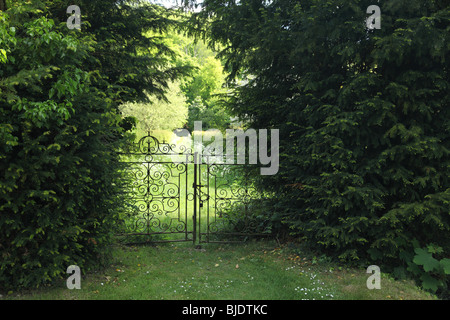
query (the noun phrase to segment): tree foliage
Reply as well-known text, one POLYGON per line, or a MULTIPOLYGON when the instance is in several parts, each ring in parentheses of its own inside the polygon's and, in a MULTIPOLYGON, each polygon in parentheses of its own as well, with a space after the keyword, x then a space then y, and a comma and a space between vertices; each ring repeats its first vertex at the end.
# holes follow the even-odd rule
POLYGON ((207 57, 199 67, 197 72, 193 75, 191 80, 187 82, 183 89, 186 94, 189 104, 189 115, 188 128, 193 129, 194 121, 202 121, 205 130, 211 128, 224 130, 230 126, 230 114, 224 106, 223 101, 226 88, 223 88, 226 76, 224 72, 223 67, 220 61, 211 55, 207 57))
MULTIPOLYGON (((169 83, 177 79, 189 70, 181 65, 175 66, 171 63, 174 57, 174 52, 165 43, 162 34, 180 24, 179 16, 176 12, 150 2, 141 0, 101 0, 95 1, 81 0, 76 3, 81 8, 82 20, 82 32, 92 34, 96 38, 95 51, 85 63, 90 70, 99 70, 108 79, 107 83, 116 86, 115 91, 120 92, 116 99, 120 102, 134 101, 138 100, 147 101, 148 97, 145 92, 152 96, 164 99, 169 83)), ((58 21, 65 22, 68 16, 66 12, 67 7, 73 3, 69 0, 53 0, 48 2, 49 9, 52 18, 58 21)))
POLYGON ((44 1, 9 1, 8 10, 0 13, 0 255, 0 289, 35 287, 63 277, 69 265, 78 265, 84 273, 104 262, 124 203, 120 194, 121 166, 117 152, 128 140, 124 122, 118 110, 119 104, 125 100, 138 100, 146 97, 146 92, 163 98, 164 88, 182 72, 181 68, 166 67, 166 62, 171 56, 170 50, 159 43, 159 39, 148 39, 144 35, 148 28, 159 29, 171 23, 162 9, 150 5, 145 9, 136 2, 112 1, 79 1, 82 12, 82 30, 69 30, 66 25, 68 1, 44 1))
MULTIPOLYGON (((174 53, 169 65, 172 68, 176 68, 188 71, 179 81, 169 83, 166 94, 166 99, 161 99, 156 96, 149 96, 146 102, 126 103, 121 108, 125 117, 135 117, 138 121, 138 134, 144 134, 149 131, 156 130, 170 130, 185 127, 193 129, 193 122, 199 120, 203 122, 205 129, 212 128, 227 128, 231 117, 221 103, 219 95, 224 93, 225 74, 221 62, 215 57, 216 53, 207 47, 203 41, 197 41, 179 28, 169 28, 160 35, 161 42, 174 53)), ((147 32, 146 36, 152 38, 156 37, 156 32, 147 32)))
POLYGON ((180 86, 183 92, 186 97, 189 111, 186 127, 193 131, 194 121, 202 121, 205 129, 213 128, 222 129, 228 128, 230 124, 230 114, 224 106, 223 102, 226 98, 227 89, 225 85, 226 72, 221 62, 217 57, 217 52, 207 47, 207 45, 202 39, 196 39, 186 32, 180 33, 169 31, 166 35, 166 43, 177 55, 175 61, 176 66, 188 66, 192 68, 190 74, 182 79, 180 86))
POLYGON ((183 127, 187 121, 188 111, 188 107, 186 102, 186 98, 180 88, 179 82, 170 83, 166 95, 167 100, 158 99, 149 97, 150 102, 147 103, 143 102, 127 103, 121 106, 121 110, 124 115, 136 118, 137 122, 137 131, 146 133, 155 130, 167 130, 172 131, 175 129, 183 127))
POLYGON ((295 234, 311 246, 347 261, 360 261, 392 266, 405 266, 404 258, 414 251, 413 240, 422 248, 432 242, 450 253, 450 163, 449 66, 450 8, 447 1, 385 1, 381 2, 381 29, 366 29, 367 8, 373 1, 308 0, 299 2, 286 0, 265 1, 255 0, 232 1, 220 0, 204 0, 204 10, 194 16, 193 25, 205 28, 206 35, 226 46, 221 53, 232 76, 241 74, 252 76, 246 85, 237 86, 229 108, 248 121, 248 125, 254 128, 280 128, 280 171, 275 177, 260 177, 261 187, 275 191, 276 198, 270 215, 277 214, 295 234))

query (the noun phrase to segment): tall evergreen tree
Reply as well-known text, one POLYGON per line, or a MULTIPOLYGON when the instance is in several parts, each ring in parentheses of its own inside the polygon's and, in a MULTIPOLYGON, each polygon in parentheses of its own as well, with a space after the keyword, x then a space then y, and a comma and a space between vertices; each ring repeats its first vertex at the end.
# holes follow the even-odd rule
POLYGON ((198 27, 203 26, 208 37, 227 46, 222 52, 232 76, 241 73, 253 76, 246 85, 237 87, 230 109, 248 121, 248 125, 255 128, 280 128, 280 171, 276 176, 259 178, 262 187, 276 192, 274 206, 268 215, 278 214, 291 231, 311 246, 347 261, 360 261, 399 266, 412 259, 414 245, 424 247, 432 242, 450 253, 450 116, 449 112, 450 92, 449 68, 450 64, 450 6, 448 1, 381 1, 377 3, 381 9, 381 29, 367 29, 368 8, 374 2, 363 0, 308 0, 304 1, 276 0, 272 1, 254 0, 204 0, 204 10, 194 15, 193 24, 198 27))
POLYGON ((142 35, 149 28, 162 28, 170 22, 159 8, 138 6, 129 1, 79 1, 82 14, 81 31, 68 29, 66 25, 68 1, 28 1, 8 1, 8 10, 0 12, 0 289, 5 290, 39 286, 65 276, 68 265, 77 265, 84 272, 97 267, 106 258, 124 203, 120 194, 121 163, 117 152, 127 141, 118 108, 120 101, 140 99, 148 94, 161 96, 168 81, 176 77, 182 68, 165 68, 171 52, 164 46, 160 46, 158 38, 148 39, 142 35))
MULTIPOLYGON (((98 70, 114 88, 115 92, 120 92, 117 98, 123 102, 139 100, 147 101, 147 94, 164 99, 164 94, 169 84, 187 72, 189 68, 171 65, 171 60, 174 56, 174 52, 165 44, 162 34, 170 28, 176 28, 181 22, 180 16, 174 11, 148 1, 138 0, 99 0, 95 1, 85 0, 80 0, 76 2, 80 9, 82 17, 81 32, 92 34, 96 38, 95 53, 84 63, 89 63, 88 69, 98 70), (147 36, 150 30, 152 35, 147 36)), ((48 9, 54 21, 65 22, 69 16, 66 11, 68 7, 74 3, 70 0, 52 0, 47 2, 48 9)), ((106 90, 112 90, 106 86, 106 90)))

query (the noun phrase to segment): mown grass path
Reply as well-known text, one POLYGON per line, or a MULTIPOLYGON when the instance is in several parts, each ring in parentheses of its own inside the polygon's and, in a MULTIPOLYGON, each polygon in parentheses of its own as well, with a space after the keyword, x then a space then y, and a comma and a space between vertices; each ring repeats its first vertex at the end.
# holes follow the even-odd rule
POLYGON ((2 299, 100 299, 109 300, 113 299, 178 300, 250 300, 353 299, 363 300, 376 299, 434 299, 434 297, 416 288, 412 282, 395 281, 383 274, 381 280, 381 290, 369 290, 365 284, 369 275, 363 270, 351 269, 319 261, 314 258, 307 258, 295 250, 283 248, 272 242, 254 242, 246 244, 231 245, 208 244, 197 250, 190 244, 166 244, 157 246, 123 247, 115 248, 113 262, 108 268, 82 277, 81 290, 68 290, 64 281, 51 287, 31 291, 11 292, 2 299))

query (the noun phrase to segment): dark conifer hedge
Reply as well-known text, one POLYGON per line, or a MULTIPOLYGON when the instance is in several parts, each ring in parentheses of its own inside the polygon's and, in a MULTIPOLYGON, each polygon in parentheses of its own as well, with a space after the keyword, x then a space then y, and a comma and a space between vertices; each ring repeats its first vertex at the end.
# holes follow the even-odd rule
POLYGON ((108 251, 124 202, 120 197, 121 164, 116 152, 128 142, 128 135, 122 127, 126 126, 118 110, 118 105, 126 100, 134 100, 145 96, 144 90, 162 97, 168 81, 180 75, 183 68, 172 68, 167 65, 172 52, 157 39, 145 37, 144 32, 162 30, 172 23, 161 6, 138 6, 136 1, 79 1, 82 17, 81 30, 67 28, 66 21, 69 16, 65 11, 73 2, 64 0, 37 1, 6 1, 9 10, 0 12, 0 290, 35 287, 66 276, 68 265, 78 265, 83 273, 100 265, 108 256, 108 251))
POLYGON ((280 169, 277 176, 258 178, 261 188, 272 190, 275 195, 272 210, 266 210, 267 219, 283 221, 291 233, 310 247, 346 261, 358 261, 364 264, 379 264, 385 272, 396 270, 397 275, 409 271, 425 279, 418 269, 428 272, 443 287, 450 265, 450 78, 450 2, 437 0, 423 1, 310 0, 302 1, 277 0, 273 1, 227 1, 205 0, 206 9, 195 16, 197 23, 210 16, 217 17, 205 32, 216 41, 227 44, 222 53, 232 74, 248 76, 248 81, 238 83, 230 108, 253 128, 280 128, 280 169), (367 13, 367 7, 378 4, 381 11, 381 29, 367 29, 366 20, 373 12, 367 13), (428 258, 440 261, 434 270, 425 267, 416 256, 420 248, 428 247, 428 258))

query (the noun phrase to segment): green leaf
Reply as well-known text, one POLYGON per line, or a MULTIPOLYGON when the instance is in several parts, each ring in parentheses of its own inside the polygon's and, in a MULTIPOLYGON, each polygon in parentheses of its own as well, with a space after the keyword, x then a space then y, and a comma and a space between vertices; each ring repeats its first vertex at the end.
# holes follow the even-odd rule
POLYGON ((446 258, 440 261, 440 265, 441 265, 443 269, 445 274, 450 274, 450 259, 446 258))
POLYGON ((416 248, 415 251, 416 254, 413 260, 413 262, 417 264, 418 265, 422 265, 425 271, 427 272, 438 269, 440 265, 439 266, 439 261, 434 258, 433 257, 431 253, 430 253, 425 249, 420 248, 416 248))
POLYGON ((427 274, 423 274, 421 277, 423 289, 427 290, 431 290, 432 292, 436 292, 440 284, 440 282, 436 279, 431 276, 432 275, 427 274))
POLYGON ((6 50, 2 49, 0 49, 0 62, 6 62, 7 60, 7 55, 6 50))
POLYGON ((428 252, 433 253, 435 253, 439 254, 443 252, 443 248, 435 245, 433 244, 431 244, 427 246, 428 252))

